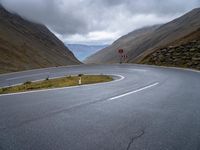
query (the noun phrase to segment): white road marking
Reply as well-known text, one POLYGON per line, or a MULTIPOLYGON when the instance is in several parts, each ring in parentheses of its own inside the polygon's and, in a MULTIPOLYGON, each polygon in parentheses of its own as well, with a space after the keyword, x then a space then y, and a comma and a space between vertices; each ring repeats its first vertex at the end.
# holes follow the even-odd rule
POLYGON ((43 68, 33 69, 21 71, 12 72, 10 73, 0 74, 0 77, 8 75, 16 74, 20 73, 24 73, 28 72, 29 73, 33 71, 38 71, 43 70, 41 71, 45 70, 58 69, 65 68, 78 67, 83 65, 69 65, 67 66, 63 66, 53 67, 43 68))
POLYGON ((11 80, 20 79, 28 77, 31 77, 41 75, 45 75, 50 73, 46 72, 44 73, 39 73, 35 74, 27 75, 16 77, 10 78, 5 80, 7 80, 7 81, 11 80))
POLYGON ((110 76, 116 76, 121 77, 119 79, 111 81, 112 82, 117 82, 122 80, 126 78, 125 77, 121 75, 113 74, 107 74, 110 76))
POLYGON ((127 96, 131 94, 139 92, 144 90, 155 86, 159 84, 159 82, 157 82, 155 83, 144 87, 130 92, 120 95, 113 97, 108 99, 108 101, 114 100, 122 97, 127 96))
POLYGON ((200 70, 192 69, 193 68, 188 68, 174 67, 161 66, 151 65, 137 64, 139 66, 152 68, 150 67, 159 68, 164 69, 162 68, 166 69, 170 69, 183 70, 193 72, 200 73, 200 70))
POLYGON ((148 71, 147 70, 143 69, 129 69, 127 70, 131 71, 144 72, 148 71))
MULTIPOLYGON (((125 78, 124 76, 115 74, 106 74, 109 76, 116 76, 121 78, 119 79, 111 81, 114 82, 122 80, 125 78)), ((1 86, 0 88, 4 88, 16 86, 24 84, 24 82, 20 82, 22 83, 13 84, 8 86, 1 86)), ((51 79, 56 79, 68 76, 68 75, 63 76, 62 74, 62 76, 50 77, 48 78, 51 79)), ((40 79, 36 80, 31 80, 31 82, 36 82, 43 81, 46 79, 40 79)), ((84 74, 87 75, 100 75, 98 74, 84 74)), ((78 76, 76 75, 72 75, 74 74, 70 75, 71 76, 78 76)), ((10 79, 5 79, 8 80, 10 79)))
POLYGON ((106 75, 114 76, 118 76, 119 78, 119 79, 108 82, 98 83, 90 84, 75 86, 64 87, 58 88, 46 89, 38 90, 28 91, 15 93, 1 94, 0 93, 0 97, 3 96, 17 95, 31 93, 43 92, 48 91, 52 91, 66 89, 76 88, 83 87, 98 85, 103 84, 107 84, 115 82, 118 82, 124 79, 125 79, 125 77, 121 75, 113 74, 108 74, 106 75))
MULTIPOLYGON (((26 82, 20 82, 22 83, 13 84, 9 86, 1 86, 0 88, 4 88, 16 86, 24 84, 26 82)), ((58 76, 56 77, 49 77, 49 79, 55 79, 65 77, 67 76, 58 76)), ((31 80, 31 82, 38 82, 46 80, 46 77, 45 79, 31 80)), ((71 76, 73 76, 72 74, 71 76)))

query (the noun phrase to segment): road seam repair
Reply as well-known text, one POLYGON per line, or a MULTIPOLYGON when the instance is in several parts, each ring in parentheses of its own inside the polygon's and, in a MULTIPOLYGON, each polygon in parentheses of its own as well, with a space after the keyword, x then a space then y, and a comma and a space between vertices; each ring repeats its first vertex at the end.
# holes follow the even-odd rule
POLYGON ((159 84, 159 82, 156 82, 156 83, 146 86, 136 90, 126 93, 113 97, 108 99, 108 101, 114 100, 122 97, 127 96, 131 94, 139 92, 144 90, 155 86, 159 84))

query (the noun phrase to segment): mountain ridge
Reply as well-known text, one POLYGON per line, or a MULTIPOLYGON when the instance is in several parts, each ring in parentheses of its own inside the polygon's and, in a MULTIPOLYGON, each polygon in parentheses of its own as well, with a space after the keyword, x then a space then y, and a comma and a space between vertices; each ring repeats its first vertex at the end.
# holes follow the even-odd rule
POLYGON ((88 63, 115 63, 119 62, 119 57, 116 51, 120 48, 124 49, 128 56, 128 58, 127 62, 136 63, 140 62, 145 56, 151 53, 156 49, 179 39, 191 33, 197 29, 200 25, 200 8, 196 8, 180 17, 173 20, 165 24, 158 26, 154 28, 149 27, 149 28, 146 33, 141 32, 138 36, 133 38, 127 35, 123 36, 124 37, 128 37, 125 43, 122 37, 117 40, 110 46, 100 51, 88 58, 85 62, 88 63))
MULTIPOLYGON (((157 43, 156 47, 151 48, 140 55, 137 56, 134 60, 130 60, 130 62, 139 63, 142 59, 156 50, 160 48, 168 45, 173 42, 178 41, 182 38, 188 35, 197 30, 200 26, 200 8, 196 8, 191 11, 187 13, 180 17, 173 20, 172 21, 165 24, 159 29, 158 30, 157 32, 160 32, 160 30, 166 30, 166 26, 168 27, 178 23, 178 27, 176 24, 175 29, 174 28, 170 29, 172 30, 171 32, 166 34, 162 34, 161 36, 166 36, 170 35, 169 38, 171 39, 167 42, 163 42, 162 40, 162 44, 158 45, 157 43), (177 32, 178 30, 178 34, 177 32)), ((164 40, 166 40, 165 38, 164 40)), ((163 38, 162 39, 163 41, 163 38)))
POLYGON ((115 41, 114 40, 113 44, 109 46, 104 49, 101 50, 87 58, 84 62, 87 63, 114 63, 118 62, 119 57, 118 53, 118 49, 119 49, 123 48, 127 54, 128 51, 130 51, 130 44, 128 44, 134 40, 135 41, 133 45, 137 45, 137 41, 141 41, 140 40, 143 34, 144 35, 148 34, 153 31, 161 25, 153 25, 155 26, 150 26, 138 29, 131 32, 126 35, 125 35, 121 37, 115 41), (98 56, 103 59, 98 60, 98 56))
POLYGON ((17 14, 13 14, 8 11, 1 5, 0 8, 0 52, 1 56, 0 65, 0 73, 6 73, 15 71, 19 71, 31 69, 35 69, 39 68, 66 65, 80 64, 80 62, 76 59, 71 51, 45 26, 40 24, 34 23, 24 19, 17 14))

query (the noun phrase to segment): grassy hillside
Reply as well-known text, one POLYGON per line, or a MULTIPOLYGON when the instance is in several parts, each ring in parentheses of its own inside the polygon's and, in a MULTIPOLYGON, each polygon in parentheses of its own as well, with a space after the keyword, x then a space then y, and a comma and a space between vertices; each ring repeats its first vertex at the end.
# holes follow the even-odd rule
POLYGON ((0 63, 0 73, 4 73, 9 72, 18 71, 37 68, 56 66, 65 65, 79 64, 80 63, 74 56, 71 51, 67 48, 65 46, 59 39, 44 26, 25 20, 16 14, 12 14, 7 11, 0 5, 0 58, 1 56, 0 63))

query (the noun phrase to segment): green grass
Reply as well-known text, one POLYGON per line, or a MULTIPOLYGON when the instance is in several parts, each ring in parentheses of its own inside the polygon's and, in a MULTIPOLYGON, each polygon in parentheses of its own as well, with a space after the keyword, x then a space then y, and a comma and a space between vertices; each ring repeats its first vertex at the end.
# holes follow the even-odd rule
MULTIPOLYGON (((56 88, 63 87, 74 86, 78 85, 79 77, 77 76, 69 76, 60 78, 52 79, 48 79, 48 78, 43 81, 34 82, 28 81, 21 85, 14 86, 2 88, 0 88, 0 94, 14 93, 27 91, 43 89, 56 88)), ((82 75, 82 84, 91 84, 95 83, 108 82, 113 80, 110 76, 104 75, 82 75)))

